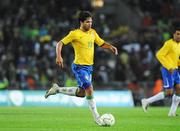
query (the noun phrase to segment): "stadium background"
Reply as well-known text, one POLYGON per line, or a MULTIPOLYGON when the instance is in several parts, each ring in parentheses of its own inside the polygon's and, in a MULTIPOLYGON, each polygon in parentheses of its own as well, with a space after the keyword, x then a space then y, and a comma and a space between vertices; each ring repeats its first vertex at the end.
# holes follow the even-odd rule
MULTIPOLYGON (((77 15, 80 10, 88 10, 92 12, 94 16, 93 20, 94 20, 93 26, 103 39, 113 44, 118 47, 119 54, 118 56, 114 56, 110 53, 99 48, 95 48, 95 60, 93 81, 95 90, 131 90, 132 92, 135 105, 140 105, 140 100, 141 98, 150 96, 160 91, 162 84, 160 72, 160 65, 155 56, 156 51, 161 47, 164 41, 170 38, 173 27, 180 23, 180 1, 176 0, 133 0, 75 0, 51 0, 47 1, 41 0, 8 0, 4 1, 0 1, 0 86, 1 90, 40 90, 45 91, 53 82, 57 82, 63 86, 72 86, 77 85, 71 72, 70 66, 73 60, 73 51, 71 46, 67 46, 63 51, 65 69, 60 69, 55 63, 55 46, 57 42, 71 30, 78 27, 77 15)), ((164 101, 157 104, 160 105, 164 105, 164 101)))

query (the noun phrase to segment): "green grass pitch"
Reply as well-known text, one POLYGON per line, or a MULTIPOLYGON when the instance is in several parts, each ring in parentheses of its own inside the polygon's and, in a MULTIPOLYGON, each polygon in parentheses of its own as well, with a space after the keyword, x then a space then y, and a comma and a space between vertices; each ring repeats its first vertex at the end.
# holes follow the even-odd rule
MULTIPOLYGON (((111 113, 115 116, 116 122, 114 126, 110 127, 101 127, 95 124, 92 118, 92 116, 88 108, 64 107, 0 107, 0 131, 180 131, 180 116, 174 117, 168 117, 167 114, 170 108, 164 107, 159 107, 157 108, 153 107, 149 108, 149 113, 144 113, 141 108, 108 108, 102 107, 98 109, 101 114, 106 113, 111 113)), ((180 114, 180 110, 178 108, 178 114, 180 114)))

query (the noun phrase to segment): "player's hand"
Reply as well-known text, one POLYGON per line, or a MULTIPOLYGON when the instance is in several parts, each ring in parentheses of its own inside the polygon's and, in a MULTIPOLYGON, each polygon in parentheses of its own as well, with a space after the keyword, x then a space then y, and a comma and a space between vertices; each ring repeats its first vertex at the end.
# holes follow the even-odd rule
POLYGON ((168 70, 170 74, 173 74, 174 70, 175 69, 171 68, 168 70))
POLYGON ((118 51, 116 47, 112 46, 111 46, 110 50, 116 55, 118 55, 118 51))
POLYGON ((63 64, 63 58, 61 57, 56 57, 56 64, 57 64, 61 67, 63 68, 64 67, 63 64))

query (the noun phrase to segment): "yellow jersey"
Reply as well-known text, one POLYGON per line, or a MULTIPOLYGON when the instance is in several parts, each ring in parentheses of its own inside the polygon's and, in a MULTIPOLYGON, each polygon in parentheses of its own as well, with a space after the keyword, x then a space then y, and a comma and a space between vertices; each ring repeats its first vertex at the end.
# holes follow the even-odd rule
POLYGON ((156 56, 159 61, 165 68, 169 70, 170 69, 174 69, 178 68, 178 66, 180 63, 179 56, 180 58, 180 42, 177 42, 172 39, 168 40, 167 40, 161 49, 157 52, 156 56))
POLYGON ((68 43, 72 43, 73 49, 74 47, 75 57, 74 62, 75 64, 84 65, 93 65, 94 61, 94 43, 95 43, 99 46, 103 45, 104 44, 104 40, 99 37, 99 36, 94 29, 90 29, 89 31, 85 32, 79 29, 75 29, 77 30, 70 31, 68 35, 64 37, 61 41, 64 45, 67 45, 68 43))

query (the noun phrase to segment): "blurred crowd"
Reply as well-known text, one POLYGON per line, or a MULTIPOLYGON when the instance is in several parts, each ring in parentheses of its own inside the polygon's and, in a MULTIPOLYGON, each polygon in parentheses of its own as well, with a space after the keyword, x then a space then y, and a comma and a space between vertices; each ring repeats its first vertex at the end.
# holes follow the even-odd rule
MULTIPOLYGON (((68 30, 78 27, 78 22, 75 15, 76 11, 81 9, 80 5, 81 1, 72 2, 68 3, 62 0, 58 2, 54 0, 49 1, 37 0, 28 0, 18 1, 8 0, 0 3, 0 66, 1 77, 2 84, 6 79, 9 83, 4 85, 9 89, 44 89, 49 86, 54 81, 64 81, 66 72, 56 67, 55 60, 55 48, 57 41, 59 41, 61 37, 67 34, 68 30), (68 9, 69 6, 73 8, 68 9)), ((71 53, 68 49, 64 51, 65 55, 65 59, 68 63, 70 61, 71 53)), ((90 9, 86 5, 82 5, 82 8, 86 8, 90 9)))
MULTIPOLYGON (((74 57, 72 47, 68 46, 63 49, 63 55, 65 67, 64 69, 60 69, 55 63, 55 49, 56 43, 72 29, 78 28, 77 13, 81 10, 89 10, 93 12, 94 16, 94 27, 103 39, 117 46, 119 52, 119 56, 114 56, 109 52, 100 48, 95 48, 94 82, 97 87, 109 87, 128 88, 132 90, 135 96, 142 96, 144 91, 141 87, 143 86, 152 88, 155 84, 156 80, 160 80, 160 65, 155 56, 156 51, 162 46, 163 42, 171 38, 172 34, 171 30, 175 24, 180 23, 180 5, 177 1, 163 0, 152 1, 146 0, 134 0, 136 1, 127 0, 124 2, 128 8, 139 16, 140 20, 139 27, 133 27, 128 25, 115 22, 104 13, 100 13, 96 12, 97 9, 92 8, 89 0, 85 2, 83 0, 71 1, 67 3, 65 0, 60 1, 56 0, 45 1, 41 0, 23 0, 19 1, 7 0, 0 3, 0 83, 0 88, 17 89, 28 89, 32 90, 37 89, 46 89, 54 82, 58 82, 59 84, 69 86, 76 85, 70 67, 74 57)), ((134 18, 131 18, 132 23, 134 18)))

